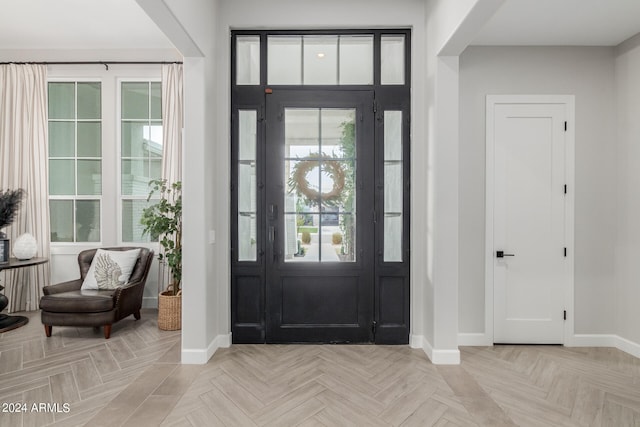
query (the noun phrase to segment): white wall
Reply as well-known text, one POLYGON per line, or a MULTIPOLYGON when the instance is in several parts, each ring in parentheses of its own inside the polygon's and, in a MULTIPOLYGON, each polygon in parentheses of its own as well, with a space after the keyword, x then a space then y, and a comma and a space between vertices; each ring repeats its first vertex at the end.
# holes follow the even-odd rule
POLYGON ((462 55, 460 61, 460 201, 459 328, 462 333, 484 333, 485 167, 485 100, 486 94, 574 94, 576 102, 575 253, 575 334, 609 334, 615 331, 614 279, 615 275, 616 185, 616 156, 614 60, 614 48, 550 47, 469 47, 462 55))
MULTIPOLYGON (((219 150, 222 146, 224 151, 230 142, 221 131, 218 120, 224 123, 224 118, 219 117, 218 106, 220 99, 225 99, 228 88, 218 93, 217 56, 218 1, 204 0, 172 1, 166 3, 182 28, 199 49, 190 49, 193 56, 184 58, 184 91, 185 103, 183 189, 183 220, 184 224, 183 271, 182 363, 205 363, 218 347, 229 345, 228 286, 229 281, 228 216, 229 191, 228 160, 219 150), (210 232, 214 232, 216 237, 215 243, 209 240, 210 232)), ((166 35, 171 38, 174 33, 170 32, 166 35)))
MULTIPOLYGON (((427 2, 425 17, 427 32, 425 90, 427 105, 426 115, 421 117, 427 122, 427 151, 412 152, 412 164, 420 168, 420 182, 413 181, 412 189, 419 185, 424 194, 414 204, 422 209, 420 228, 414 231, 414 238, 425 239, 426 245, 421 248, 426 256, 426 264, 419 266, 412 264, 413 274, 420 275, 425 284, 423 295, 423 319, 424 329, 422 346, 433 362, 452 364, 459 363, 460 357, 457 345, 458 323, 458 253, 459 167, 458 163, 459 133, 459 54, 483 24, 499 7, 501 0, 468 0, 457 2, 442 0, 432 0, 427 2), (416 231, 423 233, 416 236, 416 231)), ((411 343, 416 345, 421 341, 417 339, 411 343)))
POLYGON ((638 143, 640 135, 640 34, 618 46, 615 60, 617 104, 618 119, 616 123, 618 131, 618 169, 616 186, 618 193, 617 218, 618 222, 617 243, 615 248, 616 270, 616 289, 615 308, 617 327, 616 332, 618 336, 636 343, 640 343, 640 310, 638 306, 640 302, 640 174, 640 144, 638 143))

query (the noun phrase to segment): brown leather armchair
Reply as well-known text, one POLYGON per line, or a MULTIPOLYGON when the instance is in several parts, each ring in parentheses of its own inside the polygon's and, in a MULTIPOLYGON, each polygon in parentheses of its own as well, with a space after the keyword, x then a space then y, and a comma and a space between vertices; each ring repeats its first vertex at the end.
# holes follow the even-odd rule
MULTIPOLYGON (((86 250, 81 252, 78 256, 81 277, 79 279, 43 287, 44 296, 40 299, 41 317, 47 338, 51 336, 53 326, 79 326, 98 327, 103 326, 105 339, 109 339, 112 324, 132 314, 136 320, 140 319, 140 312, 145 284, 153 259, 154 251, 146 248, 140 248, 140 252, 128 283, 124 286, 111 290, 81 290, 82 284, 88 272, 97 249, 86 250)), ((112 251, 138 249, 137 247, 113 247, 103 249, 112 251)))

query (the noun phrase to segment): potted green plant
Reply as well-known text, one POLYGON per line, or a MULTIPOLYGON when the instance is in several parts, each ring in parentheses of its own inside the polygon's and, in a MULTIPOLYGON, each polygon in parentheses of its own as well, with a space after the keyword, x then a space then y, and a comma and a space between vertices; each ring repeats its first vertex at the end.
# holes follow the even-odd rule
POLYGON ((143 235, 148 234, 153 240, 157 239, 162 248, 158 256, 159 261, 169 269, 169 283, 165 291, 159 293, 158 310, 158 325, 161 330, 177 330, 181 328, 181 287, 182 265, 182 198, 180 181, 169 184, 166 179, 149 181, 150 192, 147 199, 149 203, 155 194, 159 194, 160 198, 158 202, 144 209, 140 222, 144 226, 143 235))
POLYGON ((10 242, 6 235, 2 230, 6 226, 11 225, 18 210, 19 210, 24 193, 23 189, 18 189, 16 190, 0 190, 0 263, 6 263, 9 261, 10 249, 10 242))

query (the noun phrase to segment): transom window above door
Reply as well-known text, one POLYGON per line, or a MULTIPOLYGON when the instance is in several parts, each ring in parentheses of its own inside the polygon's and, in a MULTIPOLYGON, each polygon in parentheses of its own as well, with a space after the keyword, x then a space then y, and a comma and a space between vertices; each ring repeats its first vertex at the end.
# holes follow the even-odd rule
POLYGON ((377 83, 383 85, 404 85, 406 81, 405 57, 406 43, 404 34, 383 34, 377 37, 371 34, 287 34, 270 34, 266 36, 266 55, 262 51, 261 36, 249 34, 236 36, 235 56, 235 73, 236 85, 261 85, 261 80, 270 85, 341 85, 373 85, 377 83), (266 56, 266 79, 261 78, 264 56, 266 56), (376 60, 380 60, 380 68, 375 66, 376 60), (373 72, 379 68, 379 73, 373 72))

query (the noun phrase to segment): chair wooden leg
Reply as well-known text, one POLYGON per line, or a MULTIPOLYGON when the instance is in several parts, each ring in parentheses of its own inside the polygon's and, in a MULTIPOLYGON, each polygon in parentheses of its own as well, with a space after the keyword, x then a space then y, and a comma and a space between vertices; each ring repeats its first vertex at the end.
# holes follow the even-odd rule
POLYGON ((46 337, 51 337, 52 331, 52 325, 43 325, 45 330, 46 337))
POLYGON ((134 312, 134 317, 136 320, 140 320, 141 317, 140 310, 136 310, 138 311, 134 312))
POLYGON ((111 328, 112 325, 110 324, 106 325, 104 325, 104 333, 105 339, 109 339, 110 338, 111 328))

